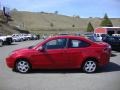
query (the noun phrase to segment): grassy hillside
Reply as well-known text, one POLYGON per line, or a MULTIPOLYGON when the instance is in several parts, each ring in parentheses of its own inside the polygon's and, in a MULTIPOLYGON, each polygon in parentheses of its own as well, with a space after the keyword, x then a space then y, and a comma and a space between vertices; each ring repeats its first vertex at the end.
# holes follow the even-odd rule
MULTIPOLYGON (((11 15, 13 20, 12 22, 9 22, 9 25, 17 27, 24 30, 27 30, 31 32, 38 33, 56 33, 69 32, 86 31, 86 29, 88 22, 91 22, 94 28, 99 27, 100 23, 102 19, 100 18, 82 18, 66 16, 62 15, 58 15, 50 13, 44 13, 28 12, 12 11, 11 15)), ((115 18, 111 19, 113 23, 114 26, 120 26, 120 18, 115 18)))

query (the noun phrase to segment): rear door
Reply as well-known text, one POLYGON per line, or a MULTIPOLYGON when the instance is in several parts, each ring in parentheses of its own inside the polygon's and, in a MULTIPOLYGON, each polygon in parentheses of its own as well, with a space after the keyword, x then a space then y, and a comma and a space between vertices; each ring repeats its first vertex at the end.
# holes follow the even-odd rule
POLYGON ((80 67, 81 62, 82 63, 84 57, 85 51, 86 53, 87 48, 90 44, 84 41, 77 39, 69 39, 68 46, 68 48, 66 54, 68 56, 68 60, 70 64, 71 69, 72 68, 76 68, 80 67))

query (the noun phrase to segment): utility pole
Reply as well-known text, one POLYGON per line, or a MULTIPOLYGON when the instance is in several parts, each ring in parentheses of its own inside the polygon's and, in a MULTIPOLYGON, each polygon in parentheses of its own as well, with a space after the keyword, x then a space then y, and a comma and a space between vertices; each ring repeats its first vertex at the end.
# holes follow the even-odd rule
POLYGON ((0 11, 1 9, 1 0, 0 2, 0 11))

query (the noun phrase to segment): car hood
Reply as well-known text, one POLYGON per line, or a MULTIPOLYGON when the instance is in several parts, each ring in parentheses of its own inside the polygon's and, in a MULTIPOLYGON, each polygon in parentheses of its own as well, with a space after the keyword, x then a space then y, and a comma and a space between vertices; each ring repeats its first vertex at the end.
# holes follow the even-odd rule
POLYGON ((31 52, 32 50, 33 49, 26 48, 23 48, 15 50, 11 53, 17 53, 22 54, 27 52, 31 52))
POLYGON ((20 48, 22 49, 17 49, 12 52, 22 51, 25 51, 29 49, 27 48, 20 48))

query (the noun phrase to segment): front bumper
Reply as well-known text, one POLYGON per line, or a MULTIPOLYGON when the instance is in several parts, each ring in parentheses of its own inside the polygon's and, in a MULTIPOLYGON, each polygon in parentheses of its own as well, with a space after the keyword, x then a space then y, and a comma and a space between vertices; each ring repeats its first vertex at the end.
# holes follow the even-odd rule
POLYGON ((6 59, 6 63, 9 68, 14 68, 14 58, 10 57, 7 57, 6 59))

